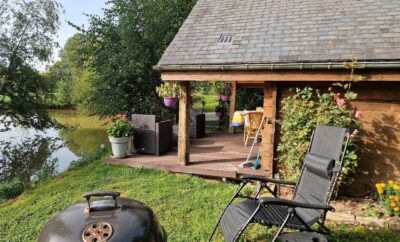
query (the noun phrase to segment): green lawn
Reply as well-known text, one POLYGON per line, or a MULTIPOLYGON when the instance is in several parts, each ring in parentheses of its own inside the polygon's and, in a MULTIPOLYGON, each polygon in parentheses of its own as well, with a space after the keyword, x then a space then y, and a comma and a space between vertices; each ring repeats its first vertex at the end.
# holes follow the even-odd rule
MULTIPOLYGON (((216 95, 205 95, 197 94, 200 96, 203 98, 204 98, 205 104, 204 108, 204 112, 213 112, 215 111, 215 107, 218 105, 219 97, 216 95)), ((194 108, 201 108, 201 104, 199 103, 195 103, 194 108)))
MULTIPOLYGON (((158 215, 160 221, 168 233, 169 241, 206 241, 219 213, 235 189, 236 185, 184 175, 179 175, 163 172, 123 167, 109 166, 100 161, 96 162, 66 173, 50 181, 44 182, 35 188, 28 191, 14 201, 0 204, 0 228, 3 233, 0 237, 0 241, 34 241, 45 223, 55 214, 74 203, 83 201, 81 196, 83 192, 97 190, 111 190, 120 191, 123 196, 140 200, 151 206, 158 215)), ((361 227, 349 226, 333 227, 335 233, 329 238, 333 241, 400 241, 400 235, 393 232, 385 231, 374 232, 361 227)), ((272 235, 274 230, 258 226, 251 226, 246 235, 246 241, 264 241, 272 235)), ((222 241, 220 231, 216 241, 222 241)))

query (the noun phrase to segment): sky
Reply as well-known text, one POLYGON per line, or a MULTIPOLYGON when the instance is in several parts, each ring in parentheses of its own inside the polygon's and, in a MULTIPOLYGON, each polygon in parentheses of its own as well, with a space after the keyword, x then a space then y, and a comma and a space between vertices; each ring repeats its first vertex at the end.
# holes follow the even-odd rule
MULTIPOLYGON (((63 47, 67 39, 73 36, 77 31, 72 27, 68 25, 67 20, 79 26, 85 25, 83 26, 88 27, 88 18, 82 13, 90 14, 94 14, 102 16, 102 9, 107 7, 105 3, 108 0, 56 0, 62 4, 64 9, 65 13, 60 16, 61 26, 58 33, 58 42, 61 48, 63 47)), ((53 59, 56 60, 58 59, 59 48, 54 51, 53 59)))

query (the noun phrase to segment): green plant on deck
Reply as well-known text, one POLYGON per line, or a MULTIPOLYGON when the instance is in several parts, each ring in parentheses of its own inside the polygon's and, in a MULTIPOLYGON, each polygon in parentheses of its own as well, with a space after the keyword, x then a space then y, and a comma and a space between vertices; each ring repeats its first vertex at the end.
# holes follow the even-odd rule
POLYGON ((177 98, 179 94, 179 87, 177 83, 178 82, 164 82, 164 83, 157 87, 156 86, 156 90, 159 96, 162 97, 177 98))
POLYGON ((359 120, 361 116, 361 112, 356 112, 347 104, 351 101, 357 98, 357 94, 351 90, 352 85, 357 81, 362 79, 361 77, 355 78, 354 69, 359 67, 354 60, 352 63, 348 65, 351 70, 351 75, 349 80, 334 84, 334 87, 329 88, 329 93, 323 93, 319 90, 308 87, 301 89, 297 87, 295 95, 285 98, 282 102, 281 114, 283 120, 281 132, 281 139, 278 147, 278 151, 280 155, 280 162, 279 166, 283 174, 289 179, 297 179, 306 153, 308 149, 310 137, 314 128, 318 125, 328 125, 349 128, 351 135, 344 161, 342 174, 339 178, 339 184, 351 184, 354 180, 353 176, 357 170, 360 151, 360 144, 362 132, 362 126, 359 120), (333 89, 341 88, 341 92, 334 92, 333 89))
POLYGON ((117 114, 118 117, 107 130, 107 132, 109 136, 118 138, 125 137, 129 137, 133 135, 134 133, 134 127, 131 122, 129 122, 125 117, 121 117, 124 115, 121 115, 120 119, 119 117, 117 114))

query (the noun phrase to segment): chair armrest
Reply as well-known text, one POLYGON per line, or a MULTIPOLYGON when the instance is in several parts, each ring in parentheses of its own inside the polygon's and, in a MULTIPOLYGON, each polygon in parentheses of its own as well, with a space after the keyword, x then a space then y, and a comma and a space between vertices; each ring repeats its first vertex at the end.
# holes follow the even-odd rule
POLYGON ((253 181, 258 181, 268 183, 272 183, 276 184, 287 185, 296 186, 297 183, 292 181, 288 181, 276 179, 272 179, 258 176, 246 175, 245 175, 241 177, 242 180, 253 181))
POLYGON ((264 205, 268 205, 270 204, 275 205, 286 206, 294 208, 299 207, 299 208, 318 209, 333 211, 335 211, 335 210, 332 206, 323 204, 314 204, 299 202, 291 200, 276 198, 264 197, 266 198, 260 198, 259 201, 261 203, 264 205))

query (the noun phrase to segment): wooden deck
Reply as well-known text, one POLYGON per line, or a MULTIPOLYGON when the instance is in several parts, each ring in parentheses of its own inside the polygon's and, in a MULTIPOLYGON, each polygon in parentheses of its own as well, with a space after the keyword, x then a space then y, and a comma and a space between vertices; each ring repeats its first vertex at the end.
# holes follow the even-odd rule
MULTIPOLYGON (((137 168, 145 168, 159 170, 163 170, 172 172, 222 178, 230 178, 234 179, 238 178, 242 175, 253 175, 268 176, 269 172, 261 169, 254 171, 253 168, 239 168, 239 164, 246 160, 250 147, 244 147, 243 138, 242 134, 212 133, 201 139, 195 140, 191 140, 190 149, 190 164, 186 166, 179 165, 177 161, 177 151, 172 151, 161 156, 139 155, 133 155, 123 159, 107 158, 106 163, 114 165, 125 165, 137 168)), ((256 155, 258 147, 252 153, 256 155)))

